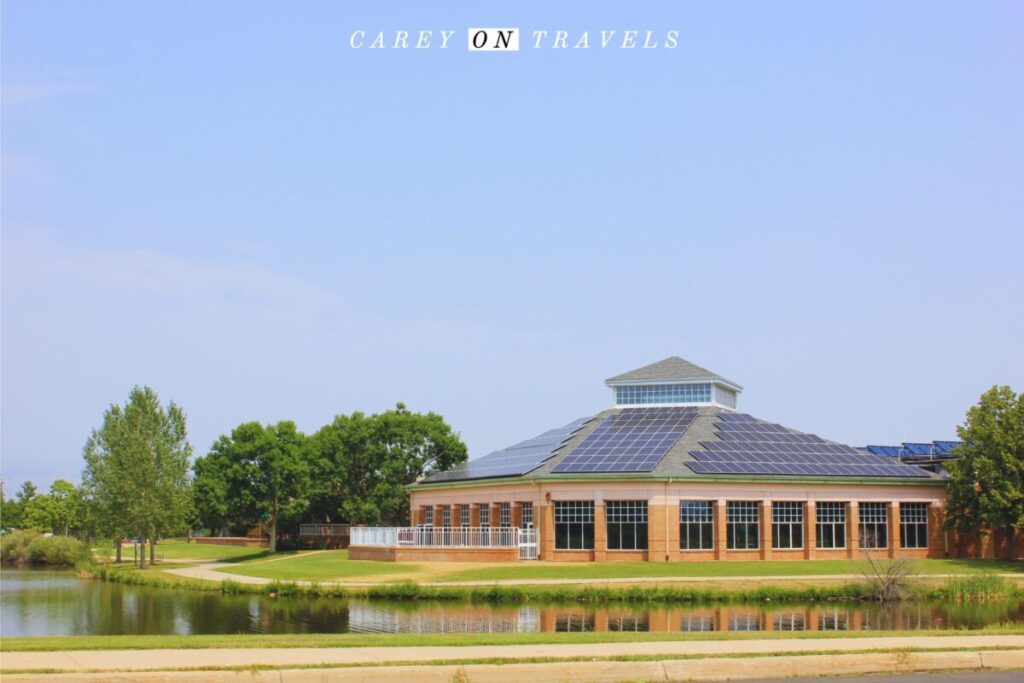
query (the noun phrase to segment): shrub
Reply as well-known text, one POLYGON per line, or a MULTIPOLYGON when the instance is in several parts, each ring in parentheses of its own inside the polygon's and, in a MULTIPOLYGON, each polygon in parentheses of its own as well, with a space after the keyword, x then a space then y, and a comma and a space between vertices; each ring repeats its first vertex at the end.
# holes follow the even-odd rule
POLYGON ((62 536, 45 537, 36 532, 28 531, 16 531, 4 537, 0 542, 0 559, 6 563, 23 563, 42 564, 54 566, 73 566, 82 559, 88 551, 85 545, 76 539, 62 536))
POLYGON ((979 574, 963 576, 957 576, 948 578, 941 592, 946 599, 962 601, 981 601, 1001 598, 1013 594, 1013 588, 1005 578, 997 574, 985 572, 979 574))

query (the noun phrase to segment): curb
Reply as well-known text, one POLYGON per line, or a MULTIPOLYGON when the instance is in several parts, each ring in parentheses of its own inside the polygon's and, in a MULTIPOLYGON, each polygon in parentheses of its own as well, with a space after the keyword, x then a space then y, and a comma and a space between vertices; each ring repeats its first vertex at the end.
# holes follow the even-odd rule
POLYGON ((566 681, 613 683, 625 680, 656 681, 786 678, 844 674, 902 673, 936 671, 1024 668, 1024 649, 1003 651, 903 652, 870 654, 782 656, 622 662, 574 662, 554 663, 395 666, 241 671, 210 671, 43 674, 4 675, 4 683, 26 683, 50 680, 68 683, 95 683, 99 681, 161 683, 196 681, 204 683, 345 683, 385 683, 399 679, 428 683, 450 683, 460 672, 473 683, 515 683, 526 680, 536 683, 562 683, 566 681))

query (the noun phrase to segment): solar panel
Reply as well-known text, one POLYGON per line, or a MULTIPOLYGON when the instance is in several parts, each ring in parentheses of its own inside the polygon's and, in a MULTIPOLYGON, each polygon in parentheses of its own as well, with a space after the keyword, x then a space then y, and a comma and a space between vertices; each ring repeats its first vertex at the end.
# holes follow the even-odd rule
POLYGON ((898 457, 903 454, 901 447, 893 446, 888 446, 870 445, 865 448, 870 454, 891 457, 898 457))
POLYGON ((695 461, 686 463, 693 472, 705 474, 741 474, 800 475, 879 477, 928 477, 927 471, 892 461, 887 458, 899 455, 899 447, 867 446, 868 450, 876 454, 867 454, 851 447, 830 442, 815 435, 803 433, 772 423, 759 420, 749 415, 736 413, 719 413, 716 425, 717 441, 702 441, 703 451, 690 451, 695 461))
POLYGON ((934 455, 934 445, 931 443, 910 443, 904 442, 903 445, 909 455, 934 455))
POLYGON ((956 441, 935 441, 934 443, 939 455, 951 455, 954 448, 962 442, 956 441))
POLYGON ((550 430, 538 436, 457 466, 445 471, 434 473, 425 480, 429 483, 460 480, 523 475, 535 469, 548 459, 575 434, 594 418, 586 417, 574 421, 562 427, 550 430))
POLYGON ((624 472, 651 472, 692 423, 697 414, 697 409, 693 407, 659 407, 655 408, 630 408, 621 410, 605 418, 595 429, 552 469, 552 473, 624 472))

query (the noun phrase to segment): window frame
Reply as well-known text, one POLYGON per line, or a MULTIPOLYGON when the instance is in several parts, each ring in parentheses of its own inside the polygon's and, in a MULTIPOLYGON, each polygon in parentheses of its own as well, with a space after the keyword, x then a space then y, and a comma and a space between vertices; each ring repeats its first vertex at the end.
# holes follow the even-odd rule
POLYGON ((523 528, 533 528, 534 524, 533 513, 534 511, 532 502, 523 502, 521 505, 521 524, 523 528))
POLYGON ((594 539, 595 520, 594 513, 594 501, 578 500, 554 502, 554 519, 555 551, 593 551, 595 546, 594 539))
POLYGON ((428 527, 432 527, 434 520, 434 510, 433 506, 428 506, 424 508, 423 523, 421 526, 428 527))
POLYGON ((804 528, 806 517, 804 509, 804 503, 800 501, 773 501, 771 505, 772 522, 772 550, 802 550, 804 546, 804 528), (794 544, 794 532, 797 537, 798 544, 794 544), (781 545, 785 539, 788 545, 781 545))
POLYGON ((860 549, 874 550, 887 549, 889 545, 889 504, 882 502, 861 502, 858 507, 858 532, 859 545, 860 549), (869 545, 865 541, 870 537, 876 539, 873 544, 869 545), (884 519, 880 520, 877 513, 881 510, 884 519), (880 535, 882 543, 876 541, 880 535), (873 532, 868 534, 869 529, 873 532))
POLYGON ((815 526, 816 548, 824 550, 845 550, 847 542, 848 503, 836 501, 823 501, 816 504, 815 526), (826 531, 831 537, 832 545, 826 545, 822 542, 826 537, 826 531), (838 545, 835 540, 841 535, 842 545, 838 545), (836 514, 837 509, 841 514, 836 514))
POLYGON ((899 502, 900 547, 904 549, 928 549, 928 503, 922 502, 899 502), (905 519, 905 512, 911 512, 915 513, 915 519, 905 519), (912 535, 915 542, 924 544, 911 545, 907 543, 912 535))
POLYGON ((499 512, 499 528, 511 528, 511 503, 507 502, 500 503, 499 512))
POLYGON ((471 526, 471 506, 467 504, 460 505, 460 526, 465 528, 471 526))
POLYGON ((479 504, 479 521, 478 523, 480 528, 490 528, 490 509, 489 505, 483 504, 479 504))
POLYGON ((646 551, 649 545, 648 530, 648 500, 612 500, 605 503, 606 551, 646 551))
POLYGON ((756 551, 760 549, 761 505, 756 501, 726 501, 726 529, 727 541, 726 546, 727 550, 740 552, 747 551, 756 551), (737 532, 742 530, 746 544, 742 547, 737 546, 738 537, 737 532), (754 545, 750 545, 750 538, 752 528, 754 545), (749 514, 753 510, 754 521, 750 521, 749 514))
POLYGON ((680 500, 679 505, 679 542, 680 550, 687 551, 703 551, 714 550, 714 530, 715 502, 706 500, 680 500), (695 547, 688 545, 695 535, 698 542, 695 547))

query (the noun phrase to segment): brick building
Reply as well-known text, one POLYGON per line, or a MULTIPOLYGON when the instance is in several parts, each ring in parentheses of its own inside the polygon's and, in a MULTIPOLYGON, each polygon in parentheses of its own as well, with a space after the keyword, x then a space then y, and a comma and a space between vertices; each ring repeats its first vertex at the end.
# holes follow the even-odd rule
POLYGON ((940 527, 946 480, 939 474, 758 419, 736 410, 741 386, 676 356, 605 380, 614 393, 614 407, 452 469, 434 474, 409 488, 413 526, 399 529, 352 529, 352 559, 495 561, 522 559, 589 561, 801 560, 875 557, 940 557, 947 554, 947 540, 940 527))

